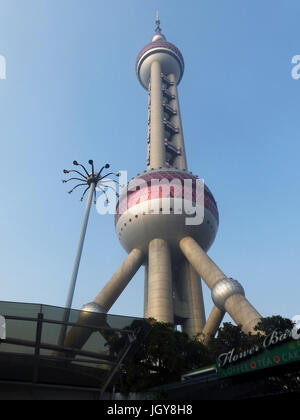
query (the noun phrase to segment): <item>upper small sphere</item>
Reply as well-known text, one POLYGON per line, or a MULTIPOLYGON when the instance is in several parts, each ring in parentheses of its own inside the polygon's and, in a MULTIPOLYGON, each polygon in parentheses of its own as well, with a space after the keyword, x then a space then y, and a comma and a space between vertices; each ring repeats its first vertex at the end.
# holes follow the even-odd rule
POLYGON ((162 33, 158 32, 153 36, 152 41, 153 42, 154 42, 162 40, 166 41, 166 40, 165 36, 162 33))
POLYGON ((182 54, 176 46, 166 40, 164 36, 160 33, 154 35, 152 42, 144 47, 140 52, 137 58, 136 65, 136 73, 140 82, 145 89, 149 88, 151 64, 155 61, 160 61, 162 71, 165 75, 174 74, 175 76, 176 84, 178 84, 183 76, 184 68, 184 60, 182 54))

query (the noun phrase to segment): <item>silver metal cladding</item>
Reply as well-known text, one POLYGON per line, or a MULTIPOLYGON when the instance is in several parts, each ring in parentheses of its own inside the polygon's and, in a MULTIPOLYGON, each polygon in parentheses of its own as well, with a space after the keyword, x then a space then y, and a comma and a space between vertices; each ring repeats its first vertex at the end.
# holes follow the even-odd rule
POLYGON ((214 286, 211 293, 212 295, 212 299, 214 303, 220 310, 224 310, 225 308, 225 303, 228 298, 234 295, 239 294, 243 296, 245 296, 245 292, 242 286, 238 281, 231 278, 224 278, 220 280, 214 285, 214 286))
POLYGON ((100 305, 95 302, 91 302, 86 304, 81 308, 81 311, 86 312, 97 313, 101 314, 106 312, 100 305))

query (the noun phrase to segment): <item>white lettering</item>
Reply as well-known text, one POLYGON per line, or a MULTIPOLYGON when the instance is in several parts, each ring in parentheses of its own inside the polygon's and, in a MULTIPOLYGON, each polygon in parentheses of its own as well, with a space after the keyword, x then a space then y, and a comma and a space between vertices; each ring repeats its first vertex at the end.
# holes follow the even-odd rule
POLYGON ((204 217, 204 181, 201 179, 196 179, 195 183, 190 179, 184 179, 184 207, 185 213, 191 215, 196 214, 192 217, 186 217, 185 222, 186 225, 199 225, 203 223, 204 217), (196 183, 194 202, 195 205, 193 205, 193 199, 192 195, 193 191, 193 187, 196 183))
POLYGON ((291 74, 293 79, 298 80, 300 77, 300 55, 295 55, 292 59, 292 64, 296 64, 292 69, 292 70, 291 74))
POLYGON ((0 55, 0 79, 4 80, 5 78, 6 80, 6 58, 2 55, 0 55))
POLYGON ((108 407, 107 412, 108 415, 130 415, 135 417, 135 418, 139 417, 142 408, 140 407, 133 407, 119 406, 116 404, 114 404, 113 408, 112 406, 108 407))
POLYGON ((170 214, 171 204, 171 197, 174 196, 173 205, 175 214, 182 214, 182 183, 180 179, 175 178, 170 181, 164 178, 160 179, 153 178, 151 181, 151 214, 158 214, 162 211, 162 214, 170 214))
POLYGON ((274 345, 278 342, 279 338, 278 335, 277 330, 274 330, 273 332, 266 337, 263 343, 263 347, 266 348, 267 348, 272 345, 274 345))

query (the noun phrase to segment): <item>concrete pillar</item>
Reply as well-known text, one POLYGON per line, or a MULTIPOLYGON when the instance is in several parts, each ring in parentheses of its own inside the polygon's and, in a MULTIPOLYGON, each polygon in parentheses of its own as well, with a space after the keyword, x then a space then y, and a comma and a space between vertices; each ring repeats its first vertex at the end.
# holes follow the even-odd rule
POLYGON ((156 169, 165 166, 166 157, 165 156, 165 148, 164 141, 165 133, 163 121, 163 98, 162 89, 161 70, 161 66, 158 61, 154 61, 151 66, 151 74, 150 78, 151 88, 151 124, 150 128, 151 132, 150 137, 150 168, 156 169))
POLYGON ((251 333, 255 333, 254 328, 261 319, 261 316, 245 297, 239 294, 237 294, 228 298, 225 303, 225 308, 227 312, 228 312, 238 325, 242 325, 243 332, 247 334, 251 332, 251 333))
POLYGON ((149 264, 145 265, 144 278, 144 318, 148 318, 148 265, 149 264))
POLYGON ((147 312, 148 316, 155 319, 160 322, 170 323, 174 323, 173 302, 172 277, 171 260, 169 245, 164 239, 153 239, 149 245, 149 258, 148 262, 149 266, 148 275, 148 305, 147 312))
POLYGON ((204 344, 208 344, 210 338, 214 337, 224 317, 225 313, 225 311, 220 310, 218 307, 214 306, 204 327, 201 334, 200 341, 204 344))
POLYGON ((179 242, 179 246, 185 256, 192 265, 196 271, 205 282, 210 289, 220 280, 226 277, 226 276, 207 255, 193 238, 189 237, 185 237, 179 242))
POLYGON ((205 314, 201 280, 196 272, 189 262, 186 259, 181 266, 181 271, 178 284, 179 292, 182 296, 183 300, 187 302, 187 317, 182 326, 183 332, 187 333, 191 337, 195 336, 201 332, 205 323, 205 314))
POLYGON ((88 325, 98 327, 100 332, 102 326, 105 329, 101 332, 104 337, 109 333, 109 326, 106 321, 107 316, 105 313, 101 314, 82 311, 79 316, 77 322, 78 326, 71 328, 66 336, 64 343, 64 347, 76 349, 82 349, 85 344, 95 330, 91 328, 87 328, 88 325), (85 327, 79 326, 81 325, 85 325, 85 327))
MULTIPOLYGON (((210 289, 214 287, 219 280, 226 278, 225 275, 207 255, 192 237, 186 237, 179 242, 179 246, 185 256, 190 262, 199 275, 200 275, 210 289)), ((255 333, 254 328, 261 318, 261 316, 247 300, 242 294, 234 294, 225 301, 224 308, 236 323, 237 325, 241 325, 243 332, 248 333, 250 332, 255 333)))
MULTIPOLYGON (((142 264, 144 260, 144 254, 138 249, 133 249, 121 266, 111 278, 94 300, 94 301, 104 312, 108 312, 114 303, 123 291, 142 264)), ((92 312, 81 311, 77 323, 79 326, 71 328, 65 339, 64 347, 82 348, 94 330, 80 326, 81 324, 97 326, 109 327, 106 321, 106 313, 101 314, 92 312)))
POLYGON ((121 294, 129 282, 138 270, 142 264, 144 260, 144 254, 138 249, 133 249, 120 267, 116 272, 106 284, 102 290, 93 301, 108 312, 117 299, 121 294))
POLYGON ((171 73, 168 77, 170 81, 174 84, 169 87, 169 89, 172 94, 175 95, 175 100, 171 101, 170 105, 177 110, 177 114, 171 117, 170 121, 174 126, 179 128, 179 133, 174 136, 174 146, 181 149, 181 154, 175 160, 173 166, 181 170, 187 170, 187 163, 185 147, 184 141, 182 121, 181 116, 180 107, 175 75, 171 73))

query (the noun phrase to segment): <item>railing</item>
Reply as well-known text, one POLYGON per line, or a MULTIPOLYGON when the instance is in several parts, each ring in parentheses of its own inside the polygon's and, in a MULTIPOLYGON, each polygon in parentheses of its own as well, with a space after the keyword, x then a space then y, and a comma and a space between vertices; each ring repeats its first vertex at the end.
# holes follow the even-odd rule
POLYGON ((169 101, 175 99, 175 95, 174 95, 167 90, 169 89, 164 88, 163 87, 162 92, 165 98, 167 98, 169 101))
POLYGON ((177 113, 178 112, 166 103, 164 101, 163 106, 164 110, 170 114, 171 115, 176 115, 177 113))
POLYGON ((167 149, 171 152, 176 155, 180 155, 181 153, 181 149, 176 147, 170 143, 169 142, 167 138, 166 140, 165 138, 164 143, 167 149))
POLYGON ((163 74, 165 73, 161 73, 161 76, 163 83, 167 84, 169 86, 174 85, 174 82, 171 82, 166 75, 163 74))
POLYGON ((0 315, 4 317, 6 325, 6 340, 0 340, 0 381, 12 381, 32 383, 95 388, 104 392, 115 374, 121 365, 137 348, 142 335, 150 328, 147 322, 142 319, 103 314, 93 315, 92 323, 79 323, 81 311, 71 310, 68 323, 63 321, 65 308, 41 305, 6 302, 0 302, 0 315), (70 331, 88 331, 87 340, 81 348, 58 345, 59 334, 63 326, 67 327, 67 336, 70 331))
POLYGON ((179 133, 179 129, 176 127, 171 123, 165 119, 164 118, 163 122, 165 126, 166 129, 172 134, 177 134, 179 133))

